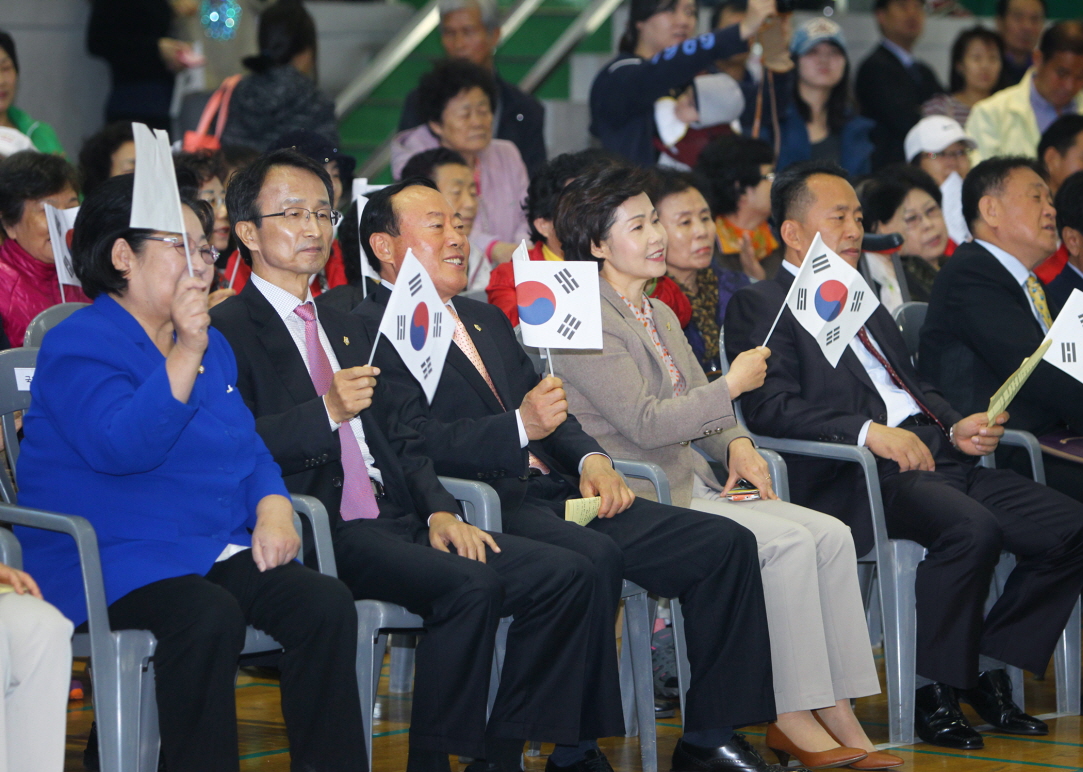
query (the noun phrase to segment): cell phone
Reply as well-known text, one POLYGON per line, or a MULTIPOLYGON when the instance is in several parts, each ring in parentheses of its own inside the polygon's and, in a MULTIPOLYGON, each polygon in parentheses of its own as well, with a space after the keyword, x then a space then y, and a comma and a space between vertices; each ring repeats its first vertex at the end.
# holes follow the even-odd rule
POLYGON ((726 495, 727 500, 735 502, 759 500, 761 497, 758 489, 745 479, 740 479, 735 486, 726 495))

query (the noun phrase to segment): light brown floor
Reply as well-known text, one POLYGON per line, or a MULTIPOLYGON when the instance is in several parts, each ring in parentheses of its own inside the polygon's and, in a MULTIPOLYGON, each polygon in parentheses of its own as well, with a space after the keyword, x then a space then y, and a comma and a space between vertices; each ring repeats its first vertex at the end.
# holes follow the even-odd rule
MULTIPOLYGON (((1049 719, 1051 731, 1048 737, 1032 738, 986 733, 984 751, 966 753, 921 744, 893 750, 908 761, 902 769, 917 772, 1007 772, 1011 770, 1083 772, 1083 720, 1078 716, 1049 719)), ((287 772, 289 768, 288 745, 279 706, 277 682, 241 674, 237 689, 241 763, 242 771, 287 772)), ((385 666, 375 713, 374 772, 394 772, 405 769, 410 696, 389 694, 385 666)), ((82 752, 93 714, 89 702, 71 702, 69 709, 66 771, 82 771, 82 752)), ((616 772, 637 772, 641 769, 638 743, 635 738, 608 739, 601 744, 616 772)), ((871 738, 879 744, 887 741, 886 696, 858 700, 857 711, 871 738)), ((1040 681, 1027 676, 1027 709, 1034 714, 1051 713, 1055 708, 1055 693, 1052 678, 1040 681)), ((669 770, 669 756, 681 730, 678 718, 658 720, 659 770, 669 770)), ((767 755, 763 742, 764 726, 742 730, 767 755)), ((527 772, 542 772, 546 756, 527 758, 527 772)), ((976 726, 980 721, 975 714, 964 708, 976 726)), ((453 762, 453 771, 462 767, 453 762)))

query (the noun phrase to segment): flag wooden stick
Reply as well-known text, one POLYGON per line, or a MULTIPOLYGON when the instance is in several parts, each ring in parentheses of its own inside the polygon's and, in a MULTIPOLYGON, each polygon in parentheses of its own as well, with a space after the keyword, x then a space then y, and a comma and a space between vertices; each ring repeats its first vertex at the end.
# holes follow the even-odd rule
POLYGON ((546 357, 548 365, 550 377, 551 376, 555 377, 555 373, 553 367, 551 353, 548 347, 545 350, 546 357))
MULTIPOLYGON (((187 237, 187 233, 182 230, 182 231, 179 235, 183 241, 189 278, 195 275, 194 274, 187 237)), ((178 214, 180 218, 180 223, 184 224, 183 207, 178 196, 178 214)))
POLYGON ((66 302, 63 282, 59 280, 59 274, 58 276, 58 281, 61 297, 62 303, 66 302))
POLYGON ((763 344, 762 345, 766 347, 783 313, 787 306, 785 299, 769 331, 763 344))
POLYGON ((368 366, 372 366, 376 349, 377 349, 378 343, 383 333, 377 332, 375 341, 374 341, 373 345, 368 362, 368 366))
POLYGON ((230 277, 229 284, 229 288, 234 288, 235 281, 238 269, 242 259, 238 250, 236 254, 236 258, 234 267, 230 277))

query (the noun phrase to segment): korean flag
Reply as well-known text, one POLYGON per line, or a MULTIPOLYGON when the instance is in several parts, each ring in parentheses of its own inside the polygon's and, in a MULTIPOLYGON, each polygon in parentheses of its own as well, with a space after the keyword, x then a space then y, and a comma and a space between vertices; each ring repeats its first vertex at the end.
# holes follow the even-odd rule
POLYGON ((75 277, 70 249, 75 220, 79 211, 79 207, 61 210, 45 202, 44 206, 54 260, 60 285, 62 300, 64 299, 64 285, 81 286, 81 282, 75 277))
POLYGON ((513 259, 513 263, 520 328, 524 345, 540 348, 571 349, 602 349, 602 334, 598 269, 594 262, 532 261, 525 259, 525 247, 521 245, 513 259))
POLYGON ((1043 357, 1047 361, 1083 383, 1083 292, 1075 288, 1055 320, 1046 338, 1052 339, 1052 344, 1043 357))

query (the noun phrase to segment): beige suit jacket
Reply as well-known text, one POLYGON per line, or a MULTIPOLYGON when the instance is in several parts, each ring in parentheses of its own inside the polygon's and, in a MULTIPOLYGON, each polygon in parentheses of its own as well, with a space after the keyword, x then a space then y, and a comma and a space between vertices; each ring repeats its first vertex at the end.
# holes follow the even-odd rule
MULTIPOLYGON (((737 424, 725 379, 709 383, 684 335, 675 314, 664 303, 651 301, 659 336, 689 386, 685 395, 675 398, 667 369, 646 329, 615 290, 604 279, 600 279, 603 350, 561 351, 553 357, 555 371, 563 378, 571 413, 579 420, 587 434, 595 438, 611 457, 650 461, 661 465, 670 480, 673 505, 688 506, 692 498, 693 477, 697 474, 713 487, 722 489, 705 459, 690 444, 695 442, 714 459, 725 462, 730 441, 749 434, 737 424)), ((654 499, 653 489, 646 481, 628 480, 636 494, 654 499)))

